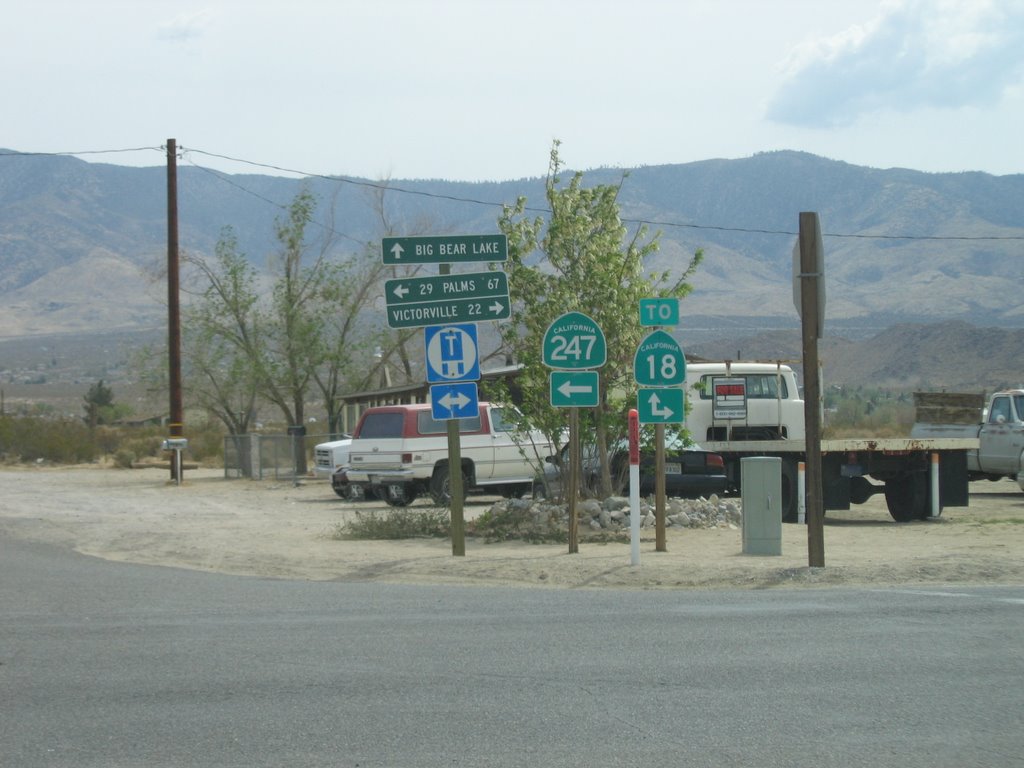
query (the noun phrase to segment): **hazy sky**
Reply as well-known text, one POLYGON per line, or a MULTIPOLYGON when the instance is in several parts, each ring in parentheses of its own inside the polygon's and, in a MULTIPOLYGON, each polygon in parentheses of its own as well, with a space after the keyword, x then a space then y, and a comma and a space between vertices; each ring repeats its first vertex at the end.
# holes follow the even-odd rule
MULTIPOLYGON (((563 160, 572 168, 669 164, 792 148, 860 165, 939 171, 980 170, 1002 175, 1024 171, 1024 0, 404 0, 174 0, 39 0, 5 4, 0 12, 0 148, 45 152, 157 147, 174 137, 180 147, 313 173, 369 177, 501 180, 544 175, 552 139, 561 139, 563 160)), ((184 161, 241 173, 269 171, 186 151, 184 161)), ((153 151, 84 158, 135 165, 162 165, 163 156, 153 151)))

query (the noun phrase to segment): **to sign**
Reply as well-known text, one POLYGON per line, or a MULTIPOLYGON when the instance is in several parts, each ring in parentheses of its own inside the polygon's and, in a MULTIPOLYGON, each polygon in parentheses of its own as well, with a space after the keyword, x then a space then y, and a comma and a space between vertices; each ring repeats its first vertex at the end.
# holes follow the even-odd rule
POLYGON ((676 326, 679 322, 679 300, 675 298, 648 298, 639 300, 640 326, 676 326))
POLYGON ((426 328, 424 333, 426 366, 428 383, 478 380, 480 375, 476 324, 470 323, 445 326, 433 326, 426 328))
POLYGON ((382 239, 382 259, 384 265, 413 264, 431 264, 473 262, 507 262, 507 237, 503 234, 491 234, 489 235, 463 235, 420 237, 387 237, 382 239))
POLYGON ((685 416, 683 390, 679 388, 655 389, 645 389, 641 388, 638 393, 638 408, 640 423, 652 424, 683 423, 685 416))
POLYGON ((590 369, 602 367, 607 359, 607 346, 604 333, 590 317, 578 312, 570 312, 559 317, 548 327, 543 340, 543 363, 549 367, 560 369, 590 369))
POLYGON ((550 376, 550 402, 553 407, 597 407, 599 398, 599 375, 597 371, 584 370, 582 371, 551 371, 550 376))
POLYGON ((651 333, 641 342, 635 356, 634 363, 635 378, 639 384, 649 386, 671 387, 684 383, 686 374, 686 365, 683 351, 676 341, 665 331, 659 330, 651 333))

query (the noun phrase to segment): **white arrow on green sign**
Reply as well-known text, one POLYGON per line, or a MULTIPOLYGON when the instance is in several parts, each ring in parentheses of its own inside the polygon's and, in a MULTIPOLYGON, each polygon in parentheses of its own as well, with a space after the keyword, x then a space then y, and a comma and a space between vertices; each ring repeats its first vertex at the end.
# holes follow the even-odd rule
POLYGON ((672 387, 684 383, 686 374, 685 356, 680 346, 666 331, 658 330, 649 334, 640 344, 634 359, 634 372, 637 383, 647 386, 672 387))
POLYGON ((511 314, 507 275, 499 270, 486 272, 392 279, 385 282, 385 294, 388 326, 392 328, 409 328, 439 324, 507 319, 511 314))
POLYGON ((685 414, 683 390, 679 388, 651 389, 641 388, 638 393, 638 413, 640 422, 646 424, 682 423, 685 419, 685 414))
POLYGON ((597 407, 599 397, 599 373, 595 370, 584 370, 582 371, 551 371, 550 376, 550 402, 553 407, 597 407))
POLYGON ((604 365, 607 359, 607 346, 604 334, 596 322, 586 315, 578 312, 570 312, 560 316, 550 324, 544 336, 542 350, 544 364, 551 368, 576 370, 598 368, 604 365))
POLYGON ((507 262, 507 237, 503 234, 489 234, 487 235, 464 235, 409 237, 386 237, 382 239, 382 259, 384 265, 417 264, 432 264, 474 262, 507 262))

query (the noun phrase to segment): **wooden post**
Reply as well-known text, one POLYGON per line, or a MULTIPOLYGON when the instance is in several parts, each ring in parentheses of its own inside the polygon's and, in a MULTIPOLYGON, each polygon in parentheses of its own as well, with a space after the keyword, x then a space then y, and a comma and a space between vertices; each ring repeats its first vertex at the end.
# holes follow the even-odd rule
MULTIPOLYGON (((167 165, 167 259, 169 386, 170 399, 169 406, 169 435, 173 438, 183 437, 183 404, 181 374, 181 343, 179 285, 179 248, 178 227, 176 139, 167 139, 166 151, 167 165)), ((171 461, 171 479, 181 484, 183 470, 178 462, 171 461)))
POLYGON ((656 531, 656 552, 667 552, 665 508, 666 504, 665 457, 665 425, 660 423, 655 425, 655 509, 656 531))
MULTIPOLYGON (((451 527, 452 549, 453 556, 465 556, 464 483, 461 468, 461 451, 459 419, 448 419, 447 424, 448 458, 451 527)), ((451 264, 441 263, 439 267, 439 274, 444 275, 451 274, 451 264)))
POLYGON ((579 493, 580 477, 579 467, 580 463, 579 436, 579 417, 578 408, 569 408, 570 413, 569 438, 569 460, 568 521, 568 554, 574 554, 579 552, 578 535, 577 502, 579 493))
POLYGON ((818 352, 818 341, 823 325, 822 309, 823 303, 818 301, 824 277, 820 225, 817 212, 800 212, 799 217, 799 230, 801 307, 805 414, 806 462, 806 503, 809 567, 825 567, 824 553, 821 442, 821 397, 818 352))

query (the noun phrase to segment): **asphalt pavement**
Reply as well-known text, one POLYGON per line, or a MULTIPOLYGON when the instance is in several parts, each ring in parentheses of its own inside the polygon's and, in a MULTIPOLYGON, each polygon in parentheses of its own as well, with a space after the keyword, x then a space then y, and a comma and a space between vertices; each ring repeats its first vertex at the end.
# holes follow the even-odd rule
POLYGON ((1024 766, 1024 587, 950 587, 936 589, 600 590, 521 589, 281 581, 106 562, 47 545, 0 537, 0 764, 19 768, 113 766, 361 766, 778 766, 1024 766))

